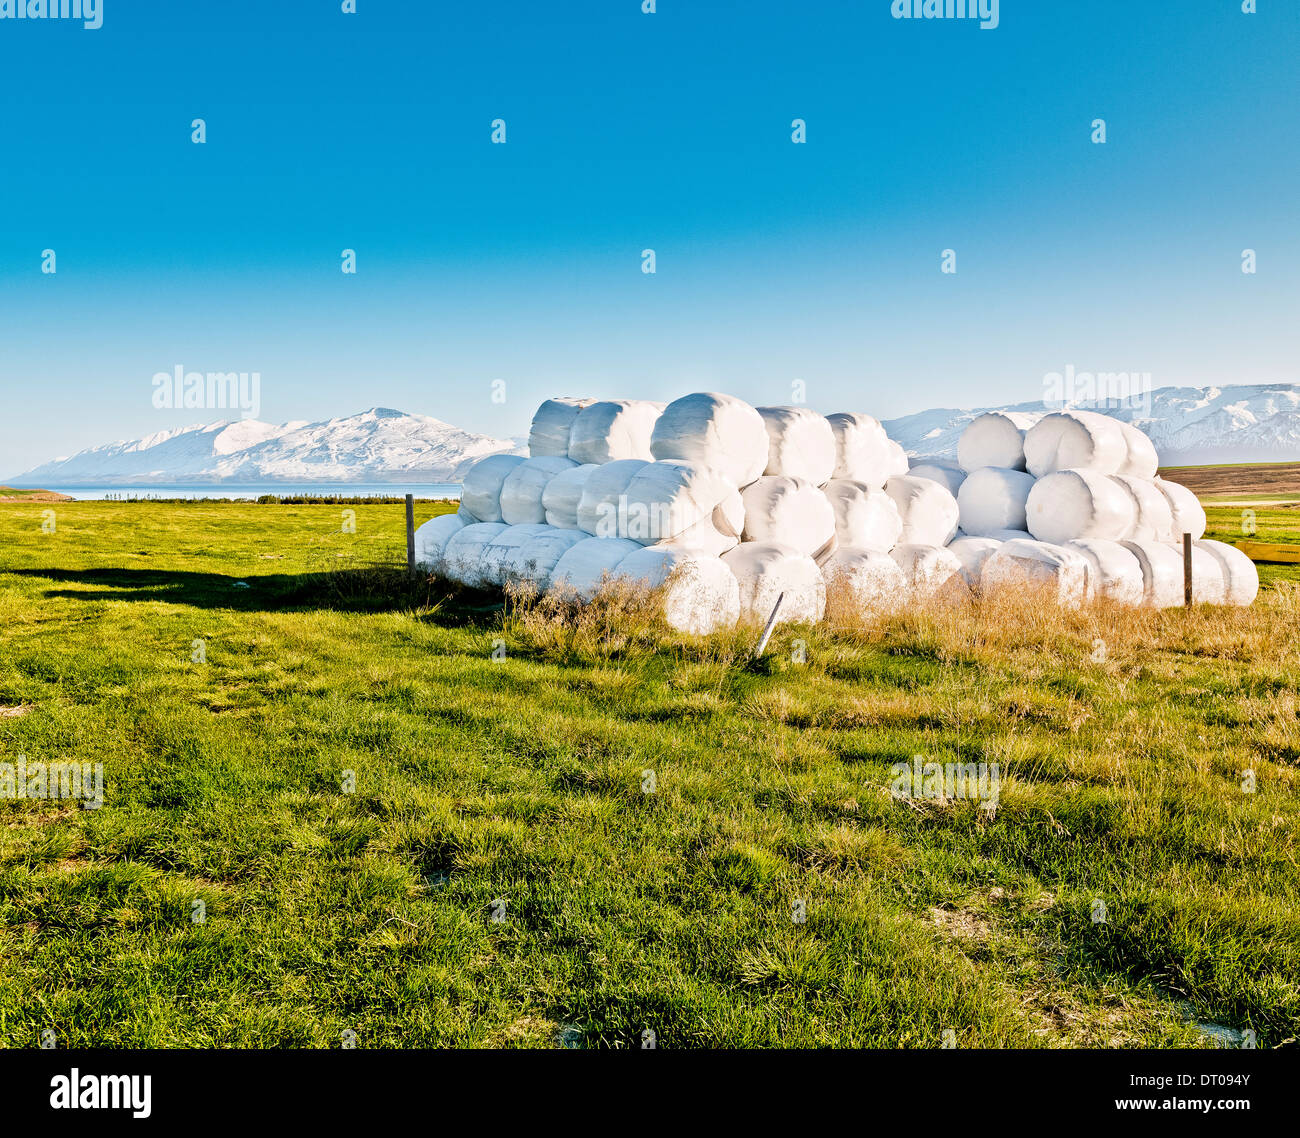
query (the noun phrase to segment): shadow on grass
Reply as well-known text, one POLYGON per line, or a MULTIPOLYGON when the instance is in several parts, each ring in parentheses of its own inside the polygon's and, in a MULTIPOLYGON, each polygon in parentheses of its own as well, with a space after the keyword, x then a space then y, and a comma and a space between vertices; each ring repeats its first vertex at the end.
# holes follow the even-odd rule
POLYGON ((25 577, 81 587, 47 589, 45 597, 78 601, 140 601, 184 605, 200 608, 256 612, 310 611, 373 612, 415 611, 420 618, 451 626, 482 623, 503 610, 503 599, 498 592, 464 589, 424 575, 409 580, 405 567, 374 565, 316 572, 238 576, 202 572, 109 568, 78 570, 54 569, 9 569, 14 577, 25 577))

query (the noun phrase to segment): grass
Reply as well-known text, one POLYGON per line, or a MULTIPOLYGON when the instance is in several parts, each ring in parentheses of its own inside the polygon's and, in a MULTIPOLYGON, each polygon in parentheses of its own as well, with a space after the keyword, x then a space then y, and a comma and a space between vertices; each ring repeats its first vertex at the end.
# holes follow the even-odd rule
POLYGON ((661 1046, 936 1046, 949 1028, 961 1046, 1209 1046, 1196 1020, 1256 1031, 1261 1047, 1294 1043, 1300 1018, 1300 715, 1297 577, 1280 571, 1252 610, 1061 612, 1027 597, 911 613, 856 628, 781 627, 762 661, 749 659, 753 629, 700 640, 666 634, 613 600, 567 620, 546 605, 514 605, 402 578, 402 506, 357 506, 355 534, 328 505, 62 503, 50 534, 36 505, 0 505, 0 760, 103 762, 107 800, 99 811, 44 801, 0 801, 0 1046, 30 1046, 49 1027, 63 1046, 334 1046, 351 1030, 361 1046, 637 1046, 649 1030, 661 1046), (972 802, 893 798, 891 766, 919 754, 938 762, 998 762, 1002 795, 992 816, 972 802))

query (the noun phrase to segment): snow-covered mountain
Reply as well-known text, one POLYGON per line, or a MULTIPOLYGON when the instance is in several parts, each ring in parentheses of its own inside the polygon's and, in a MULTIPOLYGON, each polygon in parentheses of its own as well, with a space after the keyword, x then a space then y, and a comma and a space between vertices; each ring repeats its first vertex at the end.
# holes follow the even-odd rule
MULTIPOLYGON (((1295 461, 1300 458, 1300 384, 1270 384, 1199 388, 1167 387, 1155 389, 1140 403, 1094 407, 1099 411, 1135 424, 1150 436, 1164 465, 1191 465, 1237 462, 1295 461)), ((1044 411, 1043 402, 1037 401, 968 410, 934 409, 883 422, 890 437, 896 439, 910 455, 954 458, 960 433, 975 416, 989 410, 1044 411)))
POLYGON ((469 432, 433 418, 376 407, 361 414, 314 423, 292 422, 277 426, 252 420, 213 423, 162 432, 134 441, 109 444, 39 466, 10 481, 20 486, 130 485, 134 484, 207 485, 226 483, 357 483, 457 481, 464 469, 474 461, 493 453, 525 453, 518 440, 501 440, 469 432))
MULTIPOLYGON (((40 466, 10 480, 16 486, 214 485, 224 483, 401 483, 456 482, 473 461, 494 453, 527 453, 522 439, 502 440, 469 432, 431 417, 376 407, 361 414, 315 423, 292 422, 277 426, 250 420, 189 427, 99 447, 40 466)), ((1142 405, 1097 409, 1135 423, 1152 438, 1163 463, 1192 465, 1222 462, 1300 460, 1300 384, 1156 389, 1142 405)), ((913 456, 955 457, 958 436, 971 419, 988 409, 1043 411, 1041 401, 994 408, 929 410, 884 422, 887 430, 913 456)))

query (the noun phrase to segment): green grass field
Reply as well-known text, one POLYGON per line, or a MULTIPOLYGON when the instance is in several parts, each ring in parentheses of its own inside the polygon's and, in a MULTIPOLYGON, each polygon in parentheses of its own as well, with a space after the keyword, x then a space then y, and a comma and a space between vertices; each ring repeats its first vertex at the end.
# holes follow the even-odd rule
MULTIPOLYGON (((1300 660, 1300 589, 1294 569, 1276 571, 1253 610, 1059 611, 1028 598, 902 615, 856 629, 780 628, 763 660, 749 661, 753 630, 693 642, 596 609, 566 625, 537 610, 511 611, 370 565, 402 556, 402 506, 357 506, 354 535, 335 506, 94 503, 0 504, 0 761, 103 763, 106 801, 97 811, 57 801, 0 800, 0 1047, 31 1047, 48 1028, 63 1046, 336 1047, 350 1030, 361 1047, 473 1046, 634 1047, 652 1030, 659 1046, 938 1046, 949 1029, 960 1047, 1211 1046, 1198 1022, 1255 1032, 1261 1047, 1295 1044, 1300 1022, 1300 660), (891 764, 913 759, 1000 764, 998 806, 891 796, 891 764)), ((1260 510, 1260 524, 1292 532, 1291 514, 1260 510)))

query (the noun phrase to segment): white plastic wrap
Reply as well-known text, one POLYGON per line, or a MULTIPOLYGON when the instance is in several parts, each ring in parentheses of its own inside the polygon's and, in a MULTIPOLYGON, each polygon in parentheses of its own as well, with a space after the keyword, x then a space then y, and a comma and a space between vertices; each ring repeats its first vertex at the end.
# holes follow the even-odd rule
POLYGON ((1071 469, 1051 473, 1039 479, 1029 493, 1026 504, 1028 529, 1038 541, 1062 543, 1081 538, 1122 539, 1134 525, 1136 512, 1133 499, 1125 488, 1107 476, 1092 471, 1071 469))
POLYGON ((743 540, 747 542, 780 542, 803 554, 816 558, 836 540, 836 520, 832 504, 817 486, 801 478, 781 476, 764 476, 745 488, 742 494, 744 509, 744 525, 743 540))
POLYGON ((931 460, 914 463, 907 471, 911 476, 925 478, 938 483, 956 497, 967 476, 965 472, 955 464, 931 460))
POLYGON ((1004 529, 996 531, 985 536, 995 539, 1002 542, 1017 540, 1034 540, 1033 535, 1026 530, 1010 529, 1004 529))
POLYGON ((1125 490, 1133 501, 1134 509, 1134 520, 1128 531, 1120 537, 1125 540, 1141 540, 1167 543, 1175 540, 1173 529, 1173 516, 1169 501, 1154 483, 1137 477, 1124 475, 1114 475, 1110 478, 1125 490))
POLYGON ((1225 585, 1224 603, 1239 606, 1250 606, 1258 594, 1259 584, 1258 571, 1255 565, 1245 553, 1232 545, 1209 539, 1194 542, 1194 549, 1199 549, 1210 555, 1218 562, 1225 585))
POLYGON ((837 544, 843 546, 887 553, 898 543, 902 530, 902 519, 892 498, 881 489, 877 489, 864 482, 850 479, 833 479, 821 489, 833 509, 837 544))
POLYGON ((417 567, 427 572, 440 573, 442 569, 442 559, 445 546, 453 535, 468 524, 465 520, 455 513, 441 515, 423 523, 415 532, 415 558, 417 567))
POLYGON ((1197 542, 1193 542, 1191 551, 1192 571, 1193 603, 1221 605, 1226 602, 1227 589, 1230 583, 1222 561, 1210 550, 1204 548, 1197 542))
POLYGON ((768 461, 769 439, 762 417, 753 407, 732 396, 714 393, 694 393, 668 404, 654 427, 650 449, 656 460, 681 460, 716 469, 738 487, 742 488, 762 475, 768 461))
POLYGON ((1036 482, 1032 475, 1015 469, 985 466, 976 469, 968 475, 957 494, 961 529, 968 536, 989 536, 1008 529, 1024 530, 1027 524, 1026 501, 1036 482))
POLYGON ((508 525, 481 549, 479 578, 484 586, 503 587, 509 580, 515 554, 532 540, 551 531, 545 524, 529 523, 517 525, 508 525))
POLYGON ((544 493, 551 480, 559 474, 576 466, 570 459, 560 456, 544 456, 528 459, 514 467, 507 475, 502 484, 499 497, 501 520, 509 525, 540 524, 546 522, 546 512, 543 502, 544 493))
POLYGON ((621 499, 625 504, 629 485, 638 472, 651 464, 643 460, 617 460, 596 467, 585 480, 576 516, 579 528, 593 535, 601 537, 617 537, 619 504, 621 499))
POLYGON ((1184 604, 1184 583, 1183 560, 1181 551, 1173 546, 1154 542, 1124 541, 1122 545, 1137 557, 1143 576, 1143 602, 1147 607, 1168 608, 1184 604))
POLYGON ((841 547, 822 558, 819 563, 826 586, 826 619, 831 620, 846 620, 896 611, 904 606, 909 592, 902 571, 889 553, 861 548, 841 547))
POLYGON ((891 477, 883 487, 897 507, 902 523, 899 541, 903 544, 935 546, 943 547, 955 536, 959 521, 958 501, 944 487, 933 481, 904 474, 891 477))
POLYGON ((1179 484, 1158 478, 1153 483, 1167 499, 1171 507, 1173 536, 1176 541, 1181 542, 1183 533, 1190 533, 1195 541, 1203 537, 1207 523, 1205 512, 1194 492, 1179 484))
POLYGON ((1132 424, 1116 420, 1124 437, 1126 448, 1126 458, 1116 473, 1149 481, 1155 478, 1159 464, 1157 453, 1149 437, 1139 428, 1132 424))
POLYGON ((645 545, 678 540, 699 532, 707 522, 721 537, 740 539, 741 507, 735 486, 718 471, 689 462, 666 460, 637 465, 633 462, 604 464, 588 479, 578 513, 580 526, 599 537, 626 537, 645 545))
POLYGON ((1041 418, 1040 414, 999 411, 994 411, 977 416, 964 430, 958 441, 957 455, 959 464, 969 473, 986 466, 1023 471, 1026 467, 1025 462, 1024 440, 1026 432, 1041 418))
POLYGON ((619 564, 631 553, 643 548, 637 543, 626 539, 590 537, 575 544, 562 554, 552 571, 549 589, 562 595, 574 595, 582 601, 590 601, 605 584, 616 579, 619 564))
POLYGON ((759 407, 758 412, 763 419, 769 440, 769 452, 764 474, 771 476, 784 476, 800 478, 820 487, 830 479, 836 465, 835 437, 828 419, 805 407, 759 407))
POLYGON ((501 522, 500 496, 504 482, 511 472, 526 460, 520 456, 499 454, 487 457, 476 463, 465 473, 461 496, 461 506, 474 518, 483 523, 501 522))
POLYGON ((623 459, 652 460, 650 442, 654 428, 664 409, 665 404, 639 400, 608 400, 589 403, 580 410, 571 428, 567 457, 581 464, 600 464, 623 459))
POLYGON ((616 570, 617 576, 649 588, 663 588, 663 615, 667 624, 678 631, 699 635, 734 626, 740 615, 739 585, 732 571, 716 556, 707 556, 674 546, 649 546, 632 552, 620 562, 616 570))
POLYGON ((529 454, 533 457, 555 456, 568 457, 571 430, 581 409, 590 401, 565 398, 552 398, 542 403, 533 417, 529 438, 529 454))
POLYGON ((987 592, 1008 588, 1015 589, 1028 585, 1051 590, 1057 602, 1069 606, 1077 606, 1087 599, 1090 567, 1087 560, 1080 552, 1055 544, 1039 541, 1012 541, 1003 544, 983 565, 982 587, 987 592))
POLYGON ((542 503, 547 524, 560 529, 578 529, 578 510, 587 480, 598 467, 594 464, 585 464, 567 469, 553 476, 547 483, 542 495, 542 503))
POLYGON ((878 420, 866 414, 853 412, 840 412, 825 417, 832 430, 835 446, 835 461, 831 478, 861 481, 874 489, 880 489, 891 476, 907 472, 906 454, 902 455, 900 468, 900 448, 889 440, 883 427, 878 420))
POLYGON ((512 550, 501 559, 502 576, 505 580, 534 585, 539 592, 544 592, 550 587, 552 574, 561 557, 578 543, 589 539, 588 535, 575 528, 562 529, 547 525, 545 530, 512 550))
POLYGON ((485 572, 484 553, 491 542, 508 528, 502 522, 469 524, 465 526, 450 536, 443 550, 442 571, 447 578, 466 586, 481 588, 492 586, 494 580, 485 572))
POLYGON ((1144 579, 1141 565, 1134 553, 1119 542, 1093 538, 1069 541, 1065 547, 1080 554, 1089 564, 1090 595, 1098 599, 1106 599, 1123 605, 1138 606, 1144 602, 1144 579))
POLYGON ((767 620, 779 595, 784 595, 777 623, 820 621, 825 614, 826 587, 820 570, 813 559, 784 544, 776 542, 752 542, 741 544, 720 559, 737 578, 742 619, 760 622, 767 620))
POLYGON ((919 600, 925 600, 956 587, 964 594, 966 587, 962 572, 963 565, 958 556, 946 548, 920 543, 905 543, 895 547, 890 555, 902 572, 906 588, 912 597, 919 600))
POLYGON ((1119 421, 1094 412, 1072 410, 1047 414, 1025 433, 1024 450, 1028 472, 1039 478, 1051 473, 1064 470, 1087 470, 1107 475, 1117 473, 1128 461, 1130 451, 1119 421))
POLYGON ((1002 541, 988 537, 968 537, 953 540, 946 548, 960 560, 962 578, 971 589, 976 590, 980 588, 984 563, 1003 545, 1002 541))

